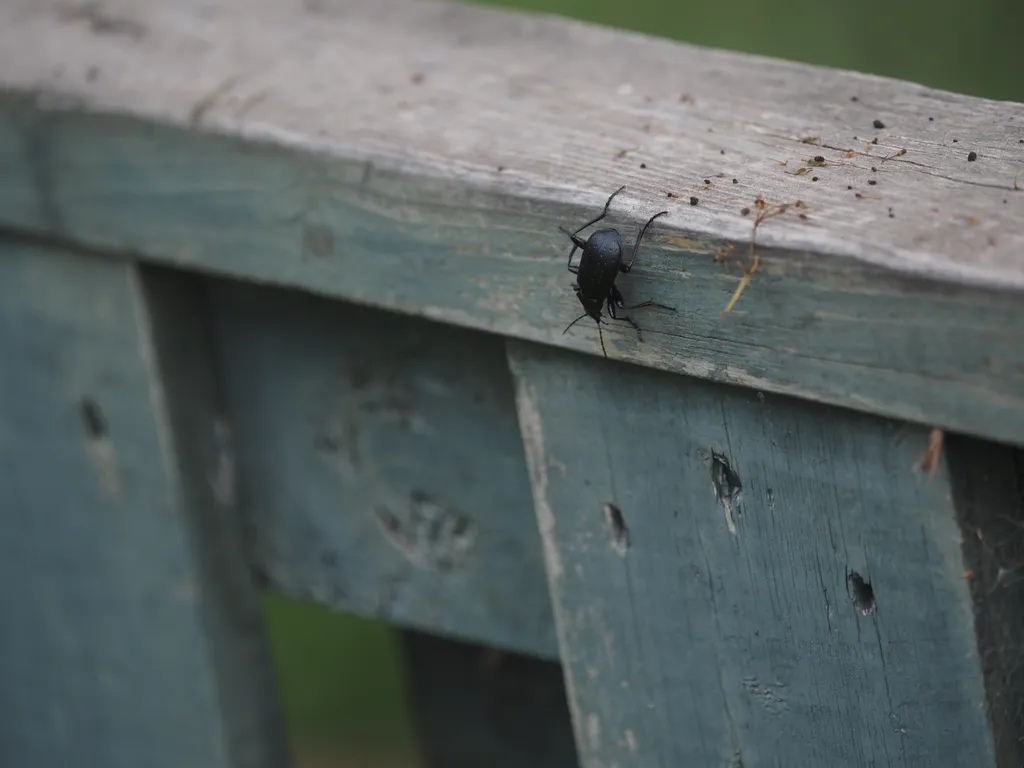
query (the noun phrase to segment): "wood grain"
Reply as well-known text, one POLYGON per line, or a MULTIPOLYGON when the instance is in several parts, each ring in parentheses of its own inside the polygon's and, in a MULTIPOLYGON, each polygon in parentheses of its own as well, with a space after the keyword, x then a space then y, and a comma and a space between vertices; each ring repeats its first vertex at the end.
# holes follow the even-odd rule
POLYGON ((632 274, 620 280, 628 300, 656 299, 677 307, 677 313, 644 312, 645 344, 622 332, 611 334, 612 356, 650 367, 803 397, 1020 444, 1024 441, 1023 195, 1013 191, 1013 177, 1024 164, 1024 109, 885 79, 702 49, 550 18, 407 0, 376 3, 272 0, 166 3, 110 1, 79 6, 22 0, 0 8, 0 224, 185 267, 279 284, 510 336, 600 353, 592 325, 560 333, 578 309, 564 265, 566 240, 557 227, 590 217, 612 189, 628 185, 611 221, 631 236, 642 217, 667 208, 632 274), (803 199, 807 206, 768 221, 757 233, 762 265, 731 314, 721 317, 747 257, 756 197, 773 204, 803 199), (794 176, 803 162, 820 154, 826 164, 794 176))
POLYGON ((932 479, 911 470, 925 434, 920 429, 859 414, 638 369, 532 345, 509 344, 522 424, 582 766, 669 765, 754 766, 995 766, 972 613, 948 475, 941 467, 932 479), (852 574, 871 585, 871 597, 852 574))
POLYGON ((802 197, 814 213, 815 223, 787 222, 763 233, 762 243, 821 253, 838 253, 899 269, 1024 288, 1022 197, 1002 205, 1024 160, 1024 106, 951 94, 889 79, 707 49, 555 18, 415 0, 387 0, 370 4, 352 0, 188 0, 170 5, 153 0, 110 0, 77 4, 56 0, 14 0, 3 8, 2 83, 6 88, 51 91, 82 106, 137 114, 180 125, 191 124, 369 161, 386 158, 449 178, 535 191, 540 200, 596 203, 622 182, 643 198, 664 201, 667 190, 684 196, 668 203, 672 229, 740 240, 750 232, 737 210, 759 193, 775 203, 802 197), (804 157, 827 155, 821 181, 791 175, 804 157), (833 146, 871 151, 870 156, 843 157, 835 150, 800 142, 811 135, 833 146), (855 199, 847 184, 867 193, 867 180, 880 178, 877 201, 855 199), (686 203, 691 193, 704 198, 696 211, 686 203), (906 155, 884 162, 882 158, 906 148, 906 155), (714 176, 714 189, 703 190, 702 180, 714 176), (972 214, 982 221, 976 228, 965 223, 972 214))
POLYGON ((288 763, 255 589, 241 556, 231 500, 230 456, 198 306, 187 282, 144 275, 135 266, 1 240, 0 245, 0 549, 0 763, 15 768, 49 765, 170 766, 277 768, 288 763))
POLYGON ((208 294, 227 402, 233 418, 240 490, 248 521, 250 558, 271 588, 293 596, 396 623, 554 659, 558 651, 509 374, 501 338, 288 292, 215 280, 208 283, 208 294))

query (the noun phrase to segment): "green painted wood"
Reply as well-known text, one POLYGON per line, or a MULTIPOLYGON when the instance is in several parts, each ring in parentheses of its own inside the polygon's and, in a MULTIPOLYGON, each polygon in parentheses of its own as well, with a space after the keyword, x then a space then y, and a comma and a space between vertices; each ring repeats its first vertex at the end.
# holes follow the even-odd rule
POLYGON ((344 610, 547 657, 557 657, 557 645, 507 363, 500 338, 291 292, 211 279, 208 288, 227 398, 234 422, 241 490, 250 525, 249 547, 254 561, 273 589, 344 610))
MULTIPOLYGON (((566 241, 558 227, 589 219, 622 180, 609 174, 606 188, 592 190, 582 205, 554 201, 549 191, 510 175, 489 181, 448 173, 421 174, 383 156, 343 155, 309 143, 301 151, 278 144, 210 135, 76 109, 74 104, 23 94, 0 94, 0 225, 60 237, 169 264, 276 284, 519 338, 600 354, 594 324, 582 323, 563 336, 562 329, 579 311, 565 267, 566 241)), ((900 277, 884 268, 823 252, 760 248, 761 267, 731 315, 720 316, 741 274, 735 260, 716 261, 719 238, 654 227, 633 272, 619 281, 628 301, 653 299, 678 307, 678 312, 642 311, 635 318, 646 329, 643 345, 624 326, 606 333, 611 356, 654 368, 791 395, 1019 444, 1024 442, 1024 305, 1014 293, 900 277)), ((614 208, 611 223, 632 232, 650 214, 667 206, 664 196, 630 190, 614 208)), ((830 222, 828 208, 811 209, 807 233, 830 222)), ((752 207, 757 189, 730 205, 752 207)), ((760 236, 766 239, 784 217, 765 223, 760 236)), ((739 219, 749 234, 750 218, 739 219)), ((1001 197, 990 202, 1002 212, 1001 197)))
POLYGON ((570 768, 578 763, 560 666, 553 662, 407 630, 402 636, 410 696, 424 768, 523 768, 570 768))
POLYGON ((999 768, 1019 768, 1024 762, 1024 628, 1022 601, 1024 586, 1024 454, 1020 450, 959 436, 947 437, 947 454, 954 498, 963 531, 964 553, 970 574, 968 581, 974 601, 979 653, 987 691, 987 714, 991 721, 999 768))
POLYGON ((943 468, 930 480, 911 469, 927 442, 927 431, 844 410, 662 374, 526 344, 509 344, 522 424, 581 760, 584 766, 851 766, 994 766, 972 611, 947 472, 943 468), (854 572, 872 587, 874 605, 852 577, 854 572))
POLYGON ((230 456, 199 309, 187 284, 143 273, 134 265, 0 240, 0 617, 0 763, 7 768, 82 765, 116 767, 268 768, 287 765, 288 757, 278 720, 255 590, 241 560, 231 503, 230 456))

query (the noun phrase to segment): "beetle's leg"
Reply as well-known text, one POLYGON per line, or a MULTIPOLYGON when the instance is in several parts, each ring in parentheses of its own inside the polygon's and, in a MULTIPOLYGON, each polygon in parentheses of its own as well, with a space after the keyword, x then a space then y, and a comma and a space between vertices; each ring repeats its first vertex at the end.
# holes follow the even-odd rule
POLYGON ((648 228, 654 220, 661 216, 667 215, 669 211, 662 211, 651 217, 644 226, 638 235, 633 248, 629 262, 622 262, 620 265, 620 271, 627 274, 631 269, 637 253, 640 244, 648 228))
POLYGON ((633 327, 637 334, 639 341, 643 342, 642 332, 639 326, 628 316, 618 316, 615 308, 624 309, 622 295, 613 284, 606 303, 610 318, 619 321, 628 323, 633 327))
POLYGON ((619 309, 628 310, 653 306, 675 312, 676 308, 650 300, 635 305, 625 306, 623 297, 617 286, 613 285, 610 294, 609 304, 612 304, 619 309))
POLYGON ((620 305, 620 309, 632 310, 632 309, 648 307, 656 307, 675 312, 677 308, 659 303, 652 300, 649 300, 644 302, 626 307, 620 305))

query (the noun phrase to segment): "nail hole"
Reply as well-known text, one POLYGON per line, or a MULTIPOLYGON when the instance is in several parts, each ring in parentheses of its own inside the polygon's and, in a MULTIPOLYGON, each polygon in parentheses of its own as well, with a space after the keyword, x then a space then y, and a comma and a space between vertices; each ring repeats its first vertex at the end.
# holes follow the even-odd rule
POLYGON ((735 535, 737 531, 733 514, 734 510, 739 513, 736 507, 742 490, 742 486, 739 476, 732 468, 724 455, 712 450, 711 455, 711 476, 714 494, 717 502, 722 506, 729 531, 735 535))
POLYGON ((624 522, 621 509, 611 502, 605 502, 603 509, 604 515, 612 548, 621 556, 625 556, 630 547, 630 538, 628 529, 624 522))
POLYGON ((875 608, 875 599, 872 585, 867 581, 858 573, 854 571, 849 573, 847 577, 851 598, 855 605, 862 615, 867 615, 873 612, 875 608))
POLYGON ((80 413, 84 429, 88 437, 93 440, 99 440, 105 438, 107 434, 107 425, 99 405, 91 398, 87 397, 82 399, 80 406, 80 413))

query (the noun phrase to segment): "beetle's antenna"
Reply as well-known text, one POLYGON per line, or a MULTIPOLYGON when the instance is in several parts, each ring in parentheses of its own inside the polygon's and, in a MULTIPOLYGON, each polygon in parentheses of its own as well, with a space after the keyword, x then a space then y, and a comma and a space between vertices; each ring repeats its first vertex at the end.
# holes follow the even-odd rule
POLYGON ((563 331, 563 335, 574 325, 580 320, 587 316, 587 313, 584 313, 572 321, 563 331))
POLYGON ((604 343, 603 339, 603 335, 600 320, 597 324, 599 334, 599 338, 603 354, 607 360, 607 354, 604 343))
POLYGON ((668 211, 662 211, 651 217, 644 226, 638 235, 633 248, 630 260, 628 263, 623 266, 622 271, 627 272, 630 270, 636 257, 639 246, 647 230, 654 220, 660 217, 668 214, 668 211))

